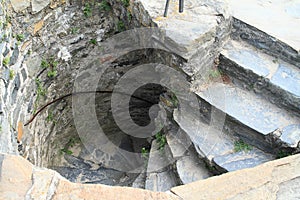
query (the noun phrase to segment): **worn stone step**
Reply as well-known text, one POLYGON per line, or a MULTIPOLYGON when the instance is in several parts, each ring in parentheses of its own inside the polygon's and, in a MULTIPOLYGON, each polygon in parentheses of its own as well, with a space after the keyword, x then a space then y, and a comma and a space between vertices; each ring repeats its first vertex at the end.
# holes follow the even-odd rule
POLYGON ((169 168, 169 164, 170 166, 173 162, 174 164, 174 158, 173 158, 169 148, 168 145, 166 145, 162 148, 160 150, 159 145, 159 143, 155 140, 152 141, 151 149, 149 155, 147 170, 147 173, 157 172, 161 172, 164 171, 169 168))
MULTIPOLYGON (((269 136, 273 134, 286 145, 290 147, 296 148, 300 140, 300 131, 296 128, 292 128, 288 129, 288 127, 294 126, 298 127, 300 123, 300 119, 287 111, 276 106, 265 99, 249 91, 247 91, 233 85, 218 83, 214 83, 204 89, 196 91, 196 94, 203 99, 208 102, 213 106, 222 111, 240 123, 250 128, 256 132, 251 133, 258 135, 258 137, 264 136, 269 136), (285 131, 285 135, 281 133, 285 131)), ((254 134, 253 139, 256 139, 254 134)))
POLYGON ((221 166, 224 170, 229 171, 234 171, 246 168, 250 168, 275 159, 275 156, 272 155, 264 152, 259 149, 252 147, 254 149, 247 151, 241 150, 241 151, 228 154, 220 156, 213 157, 213 161, 217 166, 221 166))
POLYGON ((151 190, 154 191, 167 191, 171 189, 172 187, 176 186, 178 182, 176 177, 171 167, 175 161, 173 158, 169 148, 167 144, 162 148, 159 148, 159 144, 156 139, 152 141, 151 149, 149 155, 147 170, 147 177, 145 183, 145 189, 151 190))
POLYGON ((246 43, 230 40, 225 46, 221 53, 219 67, 234 80, 240 81, 244 84, 246 84, 249 89, 261 94, 272 102, 294 112, 295 114, 300 115, 300 69, 274 57, 268 55, 258 50, 246 43))
POLYGON ((161 172, 154 173, 150 173, 147 177, 145 187, 145 189, 154 191, 163 192, 170 190, 173 187, 178 185, 176 177, 174 173, 170 170, 161 172))
POLYGON ((64 177, 68 179, 69 181, 79 183, 85 183, 102 184, 116 186, 130 186, 133 181, 137 176, 136 174, 131 174, 128 176, 125 172, 121 172, 116 170, 104 168, 100 168, 95 170, 90 169, 80 168, 62 167, 59 166, 55 167, 51 167, 51 168, 59 173, 64 177))
POLYGON ((282 59, 290 63, 300 67, 300 42, 299 38, 300 30, 294 27, 299 27, 299 14, 298 10, 300 5, 299 1, 287 1, 283 0, 271 1, 259 1, 245 0, 242 5, 238 0, 229 0, 228 2, 233 12, 233 24, 232 37, 245 41, 271 55, 282 59))
MULTIPOLYGON (((266 157, 269 158, 268 156, 260 156, 256 158, 255 162, 250 162, 246 159, 250 159, 248 154, 236 154, 240 156, 232 165, 228 165, 225 161, 220 160, 220 158, 226 157, 230 158, 235 156, 235 142, 239 140, 239 139, 225 132, 207 124, 198 119, 194 115, 186 116, 181 116, 179 111, 174 111, 174 118, 179 125, 181 129, 185 131, 192 141, 197 152, 200 156, 204 157, 209 161, 214 163, 218 169, 222 172, 227 171, 231 171, 235 168, 231 167, 234 163, 236 170, 241 169, 252 167, 267 161, 266 157)), ((269 155, 260 150, 256 150, 262 155, 269 155)))
POLYGON ((167 141, 174 159, 176 159, 176 170, 178 175, 180 179, 183 184, 187 184, 195 181, 204 179, 210 177, 212 175, 207 168, 203 160, 201 160, 195 151, 192 145, 191 141, 185 132, 181 129, 173 125, 174 128, 170 129, 166 135, 167 141))
POLYGON ((187 155, 177 160, 176 165, 177 174, 178 174, 180 179, 183 184, 187 184, 193 182, 211 177, 212 175, 207 168, 205 163, 197 157, 194 155, 187 155))

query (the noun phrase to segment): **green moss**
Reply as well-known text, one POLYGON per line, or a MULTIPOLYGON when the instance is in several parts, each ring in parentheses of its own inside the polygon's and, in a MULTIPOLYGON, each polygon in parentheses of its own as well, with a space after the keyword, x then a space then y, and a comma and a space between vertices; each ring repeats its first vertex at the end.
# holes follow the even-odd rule
POLYGON ((8 65, 10 61, 10 57, 5 57, 3 60, 3 65, 8 66, 8 65))
POLYGON ((9 79, 12 80, 13 80, 13 79, 15 75, 15 74, 14 70, 10 69, 9 72, 9 79))
POLYGON ((83 12, 85 16, 86 17, 91 17, 92 16, 92 12, 91 7, 89 3, 86 3, 84 9, 83 8, 83 12))
POLYGON ((24 35, 22 34, 17 34, 16 37, 17 41, 22 42, 24 39, 24 35))
POLYGON ((102 1, 102 2, 98 4, 100 10, 109 11, 111 10, 111 7, 109 3, 105 0, 102 1))
POLYGON ((281 150, 277 153, 276 159, 277 158, 278 159, 286 157, 292 155, 292 153, 281 150))
POLYGON ((234 150, 235 152, 239 152, 242 151, 247 152, 253 149, 254 148, 243 141, 241 140, 238 141, 235 141, 234 144, 234 150))
POLYGON ((160 132, 158 132, 155 136, 156 142, 158 143, 159 147, 158 148, 159 150, 163 149, 167 141, 165 135, 160 132))
POLYGON ((97 40, 95 39, 91 39, 89 42, 92 44, 96 45, 97 44, 97 40))
POLYGON ((54 116, 53 115, 52 111, 49 111, 48 114, 47 118, 46 119, 46 120, 48 123, 52 121, 53 121, 54 116))
POLYGON ((78 33, 78 32, 80 29, 76 27, 72 27, 71 30, 71 34, 75 34, 78 33))
POLYGON ((67 155, 71 155, 74 153, 70 150, 65 148, 61 149, 60 150, 61 154, 64 153, 69 154, 67 155))
POLYGON ((117 31, 120 32, 124 31, 125 29, 125 25, 123 21, 119 21, 117 25, 117 31))
POLYGON ((130 0, 121 0, 122 4, 126 7, 128 7, 130 4, 130 0))

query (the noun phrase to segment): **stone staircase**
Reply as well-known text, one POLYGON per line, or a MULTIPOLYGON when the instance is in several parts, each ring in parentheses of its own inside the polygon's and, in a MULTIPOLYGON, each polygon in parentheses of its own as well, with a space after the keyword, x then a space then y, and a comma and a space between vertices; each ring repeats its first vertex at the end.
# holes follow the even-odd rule
MULTIPOLYGON (((172 129, 166 135, 168 150, 172 157, 174 163, 164 171, 147 174, 145 188, 156 191, 166 191, 176 184, 185 184, 210 177, 216 174, 250 168, 272 160, 299 152, 300 144, 300 85, 299 52, 287 44, 259 29, 233 17, 231 34, 224 44, 220 52, 217 65, 219 80, 212 79, 202 85, 198 85, 194 91, 198 98, 200 107, 204 105, 197 114, 181 115, 180 108, 174 110, 173 115, 172 129), (208 111, 214 112, 214 120, 224 119, 224 127, 214 127, 211 123, 212 118, 208 111)), ((152 163, 164 163, 152 160, 156 156, 152 149, 157 147, 153 140, 148 167, 152 163)), ((160 157, 165 161, 171 158, 160 157)))

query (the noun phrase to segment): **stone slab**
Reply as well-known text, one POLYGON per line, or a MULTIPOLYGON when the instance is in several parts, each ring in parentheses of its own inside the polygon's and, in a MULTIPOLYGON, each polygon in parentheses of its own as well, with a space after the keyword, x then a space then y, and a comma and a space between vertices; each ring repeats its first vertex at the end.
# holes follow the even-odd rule
POLYGON ((154 140, 152 141, 151 149, 149 155, 147 170, 148 173, 155 172, 160 172, 165 171, 165 169, 175 161, 173 158, 169 148, 168 145, 165 145, 163 149, 159 149, 159 144, 154 140))
POLYGON ((190 155, 191 156, 187 156, 183 157, 176 162, 176 164, 177 172, 183 184, 186 184, 200 180, 205 179, 211 176, 211 175, 206 166, 205 167, 205 163, 198 158, 190 155))
POLYGON ((282 131, 282 133, 280 137, 281 140, 293 147, 300 147, 300 126, 299 124, 297 125, 292 125, 285 127, 282 131))
POLYGON ((30 0, 12 0, 10 1, 15 12, 23 11, 24 10, 30 6, 30 0))
POLYGON ((218 156, 213 158, 213 162, 219 166, 227 171, 234 171, 243 169, 247 168, 251 168, 261 164, 276 159, 273 155, 266 153, 256 148, 253 148, 253 149, 247 152, 244 151, 236 152, 229 154, 221 156, 218 156))
POLYGON ((164 172, 154 173, 150 173, 147 177, 145 184, 145 189, 157 192, 164 192, 169 190, 173 187, 177 185, 176 180, 176 178, 172 171, 162 171, 164 172))
POLYGON ((300 181, 299 183, 300 173, 300 154, 273 161, 265 163, 256 167, 227 173, 219 176, 215 176, 210 178, 185 185, 172 188, 171 191, 183 199, 195 200, 226 199, 267 199, 274 200, 279 198, 282 199, 296 199, 299 195, 300 181))
POLYGON ((223 155, 231 152, 234 148, 233 139, 228 135, 223 133, 222 131, 200 121, 201 120, 192 115, 184 115, 186 116, 181 115, 179 111, 175 110, 173 115, 175 120, 179 125, 182 130, 188 135, 193 143, 198 154, 203 157, 206 157, 211 160, 214 156, 219 155, 223 155))
POLYGON ((24 199, 25 196, 28 190, 31 188, 32 182, 31 177, 32 179, 32 174, 33 168, 32 164, 25 160, 24 158, 17 156, 5 154, 1 154, 5 156, 2 162, 0 178, 0 199, 24 199))
POLYGON ((284 42, 299 52, 300 50, 300 41, 299 37, 300 33, 300 29, 296 28, 300 26, 300 20, 299 13, 300 2, 297 0, 286 1, 284 0, 272 0, 268 1, 254 0, 246 0, 242 3, 238 0, 229 0, 228 2, 233 14, 233 16, 251 25, 284 42))
POLYGON ((295 124, 299 124, 300 122, 299 118, 292 116, 286 111, 277 107, 261 97, 254 94, 248 91, 243 90, 234 86, 221 83, 216 83, 204 90, 196 92, 199 96, 208 102, 212 105, 221 110, 240 122, 249 127, 259 132, 264 135, 266 135, 278 129, 282 129, 289 125, 295 124))
POLYGON ((300 97, 300 71, 298 68, 291 65, 285 62, 254 49, 254 48, 243 42, 239 42, 232 40, 228 42, 221 53, 244 69, 252 71, 259 76, 269 80, 273 85, 283 89, 289 92, 296 97, 300 97))

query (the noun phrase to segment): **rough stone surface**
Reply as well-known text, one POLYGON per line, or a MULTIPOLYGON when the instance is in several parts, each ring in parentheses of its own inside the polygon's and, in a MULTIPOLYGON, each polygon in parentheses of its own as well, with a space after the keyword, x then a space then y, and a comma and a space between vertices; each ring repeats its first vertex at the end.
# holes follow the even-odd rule
POLYGON ((239 199, 276 199, 285 197, 285 199, 297 199, 299 196, 299 190, 295 189, 300 187, 299 176, 300 178, 300 155, 296 155, 262 164, 256 167, 233 172, 185 185, 172 188, 171 191, 183 199, 187 199, 191 200, 196 199, 239 199), (289 187, 288 191, 283 189, 289 187))
POLYGON ((187 184, 193 182, 204 179, 209 178, 211 175, 206 166, 205 163, 193 155, 194 156, 191 155, 183 157, 176 162, 177 172, 183 184, 187 184))
POLYGON ((177 185, 176 177, 172 171, 162 171, 164 172, 151 173, 148 175, 145 184, 145 189, 154 191, 163 192, 170 190, 173 187, 177 185))
POLYGON ((13 0, 9 1, 11 2, 13 9, 17 12, 22 11, 28 7, 30 6, 30 0, 13 0))
POLYGON ((299 52, 300 50, 300 40, 297 38, 300 34, 299 29, 293 28, 299 26, 300 20, 296 13, 299 15, 299 10, 295 13, 295 9, 299 8, 300 3, 296 0, 288 1, 280 0, 264 2, 260 1, 255 1, 249 0, 243 1, 243 4, 240 4, 238 0, 229 0, 228 2, 233 13, 233 16, 249 24, 286 43, 293 48, 299 52), (270 18, 272 19, 272 23, 270 23, 270 18))
POLYGON ((30 163, 20 156, 16 156, 4 154, 0 154, 0 181, 0 198, 3 199, 70 199, 105 199, 109 200, 114 199, 172 199, 179 199, 175 195, 159 192, 153 192, 139 189, 123 187, 114 187, 97 184, 77 184, 69 182, 56 172, 51 170, 35 167, 30 163))
POLYGON ((244 151, 236 152, 229 154, 221 156, 217 156, 213 158, 213 162, 227 171, 234 171, 242 169, 254 167, 261 164, 275 159, 275 157, 260 150, 252 147, 253 149, 249 151, 244 151))
POLYGON ((286 111, 277 107, 264 99, 254 94, 233 86, 219 83, 216 83, 209 88, 204 91, 198 91, 197 94, 216 107, 244 124, 261 133, 262 134, 266 135, 278 129, 282 129, 287 126, 293 124, 297 124, 300 122, 298 118, 290 114, 286 111))
POLYGON ((32 7, 32 11, 35 13, 40 11, 50 4, 50 0, 33 0, 31 1, 32 7))

